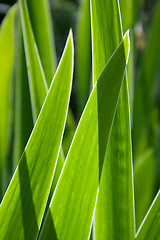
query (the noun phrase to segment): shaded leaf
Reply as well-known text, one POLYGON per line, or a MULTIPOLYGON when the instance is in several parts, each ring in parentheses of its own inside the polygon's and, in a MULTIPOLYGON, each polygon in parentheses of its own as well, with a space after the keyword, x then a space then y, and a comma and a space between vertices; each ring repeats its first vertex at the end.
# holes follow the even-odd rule
POLYGON ((46 81, 41 63, 34 39, 34 38, 30 24, 29 18, 26 5, 24 0, 19 0, 20 9, 22 26, 24 41, 25 50, 28 73, 30 90, 32 109, 34 122, 35 122, 37 118, 43 104, 48 89, 46 81))
POLYGON ((73 115, 71 111, 71 110, 70 108, 68 112, 67 119, 65 129, 63 140, 63 148, 64 156, 68 155, 67 154, 71 143, 76 129, 76 126, 73 115))
POLYGON ((156 169, 156 161, 154 153, 154 151, 150 149, 136 161, 134 168, 134 176, 135 196, 135 203, 136 223, 136 228, 138 229, 150 206, 152 202, 154 194, 155 175, 156 169))
POLYGON ((7 153, 7 146, 9 138, 10 124, 11 124, 10 120, 10 116, 12 105, 10 96, 11 94, 11 90, 13 90, 12 81, 12 74, 14 63, 14 56, 15 52, 14 45, 14 32, 15 16, 17 7, 15 4, 10 10, 4 19, 1 25, 0 32, 0 86, 0 200, 2 197, 2 172, 6 163, 7 153))
POLYGON ((38 49, 42 64, 47 82, 48 88, 54 75, 56 68, 56 51, 54 43, 54 39, 53 28, 50 9, 49 6, 49 1, 47 0, 39 0, 37 5, 37 1, 27 0, 22 0, 27 3, 29 14, 34 35, 38 49))
POLYGON ((30 95, 28 83, 28 80, 26 64, 24 49, 22 33, 20 21, 20 15, 18 14, 17 18, 15 42, 15 50, 16 48, 14 63, 14 68, 15 90, 15 98, 14 119, 15 119, 14 124, 14 132, 13 153, 13 170, 15 170, 26 145, 27 142, 33 128, 32 110, 31 108, 30 95))
POLYGON ((140 240, 143 239, 147 240, 154 239, 159 240, 160 238, 160 229, 159 225, 160 219, 160 213, 159 215, 160 209, 160 191, 159 191, 152 204, 147 214, 146 215, 144 220, 138 231, 137 235, 136 236, 136 240, 140 240))
POLYGON ((78 93, 79 99, 78 97, 79 107, 79 113, 81 114, 87 101, 89 95, 89 91, 91 76, 91 33, 90 12, 90 0, 81 0, 80 3, 78 18, 77 23, 77 58, 76 73, 77 73, 76 77, 77 77, 78 93))

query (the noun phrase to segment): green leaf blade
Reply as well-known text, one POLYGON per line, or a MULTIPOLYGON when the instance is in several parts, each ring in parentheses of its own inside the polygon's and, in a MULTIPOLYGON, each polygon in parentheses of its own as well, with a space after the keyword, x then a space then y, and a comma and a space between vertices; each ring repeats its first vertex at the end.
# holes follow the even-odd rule
MULTIPOLYGON (((44 101, 48 88, 41 61, 33 33, 29 16, 28 10, 26 5, 25 2, 20 0, 20 6, 21 18, 22 26, 24 41, 26 57, 28 74, 29 80, 30 92, 34 121, 34 123, 38 116, 44 101)), ((56 172, 53 181, 53 185, 51 189, 51 195, 54 190, 54 188, 58 179, 59 175, 63 165, 63 158, 62 154, 63 150, 61 150, 59 156, 58 164, 58 168, 56 168, 56 172)), ((33 8, 35 7, 33 6, 29 6, 33 8)))
POLYGON ((26 4, 24 0, 19 0, 22 26, 24 41, 25 50, 27 62, 28 75, 29 79, 30 91, 32 107, 33 117, 35 123, 42 106, 47 93, 48 88, 43 70, 36 45, 33 34, 29 18, 27 9, 26 4))
MULTIPOLYGON (((135 232, 134 215, 133 183, 132 159, 131 144, 130 122, 130 118, 128 98, 128 85, 126 76, 122 86, 122 87, 111 134, 109 142, 105 161, 102 176, 95 214, 95 221, 93 225, 94 227, 95 239, 99 240, 104 239, 134 239, 135 232)), ((95 83, 101 70, 116 48, 122 38, 122 28, 120 18, 120 11, 118 1, 98 1, 92 0, 91 3, 92 40, 93 64, 93 84, 95 83)), ((130 45, 125 44, 129 49, 130 45)), ((126 52, 129 52, 126 47, 126 52)))
POLYGON ((156 162, 155 153, 152 149, 148 149, 135 163, 134 168, 134 175, 135 203, 136 224, 136 226, 137 230, 138 229, 148 210, 153 199, 156 175, 156 162))
POLYGON ((51 16, 51 14, 49 6, 49 1, 47 0, 39 0, 38 2, 38 6, 36 1, 28 0, 24 0, 27 4, 28 9, 32 27, 34 34, 34 35, 38 49, 40 56, 45 75, 47 82, 48 87, 49 87, 52 79, 56 70, 56 64, 57 66, 56 59, 56 51, 54 42, 52 21, 51 16), (38 7, 38 11, 37 12, 37 7, 38 7))
POLYGON ((160 216, 160 191, 159 191, 146 215, 143 222, 142 223, 138 231, 136 236, 136 240, 146 239, 145 240, 155 239, 159 240, 160 238, 160 230, 159 226, 160 216))
POLYGON ((105 1, 101 0, 101 1, 92 0, 91 3, 91 12, 92 34, 92 49, 93 67, 93 82, 94 84, 97 80, 106 63, 109 59, 113 53, 114 51, 118 46, 120 42, 121 30, 119 27, 119 14, 115 6, 115 1, 105 1), (107 33, 112 33, 113 28, 117 30, 114 33, 114 37, 107 33), (105 46, 105 42, 109 43, 108 44, 108 50, 106 53, 105 46), (109 17, 107 19, 108 21, 103 17, 107 15, 107 13, 109 17), (112 41, 110 41, 110 38, 112 38, 112 41), (98 53, 100 53, 101 55, 100 57, 98 53), (97 51, 97 45, 98 47, 98 52, 97 51), (109 10, 112 9, 112 11, 109 10), (105 19, 105 24, 104 22, 105 19), (94 35, 94 40, 93 38, 94 35))
POLYGON ((17 14, 16 34, 15 39, 16 37, 15 44, 15 56, 14 63, 15 61, 14 72, 15 96, 14 117, 14 130, 13 151, 13 171, 15 170, 17 166, 21 156, 23 152, 30 135, 33 128, 32 110, 31 107, 30 94, 28 82, 28 78, 27 71, 25 55, 23 40, 21 25, 20 20, 20 14, 17 14))
POLYGON ((7 148, 9 133, 10 124, 9 122, 10 120, 11 104, 12 106, 10 97, 13 86, 12 85, 12 74, 14 63, 14 57, 15 53, 14 44, 14 31, 15 17, 17 9, 17 5, 14 5, 10 10, 4 19, 4 20, 1 25, 0 32, 0 86, 0 200, 2 197, 2 172, 4 168, 6 162, 7 154, 7 148))
POLYGON ((53 80, 42 109, 31 136, 26 147, 19 164, 15 172, 7 192, 4 197, 0 207, 0 218, 1 226, 0 231, 1 239, 35 239, 36 236, 41 223, 47 200, 57 160, 65 124, 69 100, 70 95, 73 71, 73 56, 74 52, 73 47, 72 33, 70 32, 63 55, 54 79, 53 80))
POLYGON ((81 0, 80 5, 77 24, 77 53, 77 62, 76 69, 77 69, 76 73, 78 87, 79 105, 79 111, 81 114, 87 101, 89 95, 89 91, 91 76, 91 51, 92 53, 91 46, 91 33, 90 12, 90 0, 81 0))
POLYGON ((117 102, 126 64, 126 61, 123 42, 122 42, 104 69, 91 94, 78 126, 66 160, 58 183, 52 199, 47 217, 40 236, 40 239, 48 239, 52 231, 53 239, 76 239, 87 239, 89 236, 96 200, 98 193, 99 183, 101 176, 101 171, 99 171, 99 164, 103 166, 103 162, 105 153, 104 149, 106 149, 117 102), (103 138, 105 142, 102 147, 102 149, 99 149, 99 138, 103 138), (101 121, 101 125, 103 128, 99 129, 99 121, 101 121), (108 106, 108 112, 105 110, 108 106), (122 64, 118 64, 120 60, 122 64), (102 118, 98 118, 99 114, 102 118), (117 70, 115 73, 115 67, 117 70))

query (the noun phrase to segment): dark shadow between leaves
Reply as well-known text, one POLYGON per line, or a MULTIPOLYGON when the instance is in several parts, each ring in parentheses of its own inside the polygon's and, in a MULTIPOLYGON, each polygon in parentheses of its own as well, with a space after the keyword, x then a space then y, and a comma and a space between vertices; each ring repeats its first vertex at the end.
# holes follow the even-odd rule
POLYGON ((30 179, 27 165, 25 153, 24 153, 21 161, 19 167, 19 171, 20 189, 21 199, 22 215, 23 223, 24 239, 27 240, 31 239, 35 239, 38 231, 38 226, 35 209, 33 200, 31 188, 30 183, 30 179))
POLYGON ((97 85, 97 96, 98 118, 98 123, 99 145, 99 183, 101 178, 101 177, 105 158, 107 145, 108 145, 110 134, 112 126, 112 122, 115 114, 115 111, 119 95, 119 90, 120 92, 123 76, 124 78, 125 61, 121 61, 126 59, 124 49, 124 42, 122 41, 116 51, 112 56, 112 57, 107 63, 99 78, 97 85), (108 111, 106 110, 106 106, 110 106, 109 107, 108 111), (120 80, 120 76, 122 76, 122 79, 120 80), (103 77, 103 80, 99 79, 103 77))
POLYGON ((38 238, 39 239, 48 240, 46 239, 54 240, 58 240, 58 239, 55 228, 52 217, 50 209, 49 209, 46 215, 46 217, 44 221, 43 221, 44 223, 41 228, 41 231, 38 238))

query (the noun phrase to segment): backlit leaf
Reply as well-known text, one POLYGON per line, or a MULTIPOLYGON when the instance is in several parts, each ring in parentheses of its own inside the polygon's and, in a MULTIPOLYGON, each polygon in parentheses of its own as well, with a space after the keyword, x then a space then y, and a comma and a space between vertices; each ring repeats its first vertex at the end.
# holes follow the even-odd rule
POLYGON ((51 202, 47 217, 41 232, 40 239, 75 239, 88 239, 90 231, 96 200, 98 193, 100 180, 107 146, 117 103, 126 65, 126 59, 128 55, 128 50, 126 57, 124 48, 129 46, 128 33, 104 69, 91 94, 81 118, 75 134, 59 180, 51 202))
POLYGON ((67 112, 71 87, 73 68, 73 46, 72 33, 70 32, 62 58, 53 80, 33 131, 17 168, 7 191, 0 206, 0 223, 1 221, 0 233, 1 239, 35 239, 42 220, 54 172, 62 139, 67 112))
MULTIPOLYGON (((94 231, 96 240, 107 239, 127 239, 134 239, 135 230, 134 225, 134 209, 133 192, 132 161, 131 146, 130 123, 128 95, 128 85, 126 77, 124 82, 123 82, 120 96, 113 124, 113 126, 109 142, 102 176, 95 214, 94 231)), ((102 68, 110 57, 121 40, 122 34, 118 3, 117 1, 107 1, 103 0, 99 1, 92 0, 91 3, 92 29, 93 75, 93 81, 95 83, 100 73, 102 68)))

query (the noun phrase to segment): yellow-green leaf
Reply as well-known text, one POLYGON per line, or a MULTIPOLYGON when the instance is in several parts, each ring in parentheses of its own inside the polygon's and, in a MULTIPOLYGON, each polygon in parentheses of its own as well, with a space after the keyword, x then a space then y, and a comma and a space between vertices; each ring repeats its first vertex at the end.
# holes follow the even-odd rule
MULTIPOLYGON (((108 146, 100 187, 95 213, 94 232, 96 240, 107 239, 111 240, 120 239, 134 239, 135 230, 134 223, 134 212, 133 189, 132 157, 131 148, 130 119, 129 113, 128 92, 128 84, 126 76, 122 86, 122 87, 116 113, 114 119, 113 126, 108 146)), ((122 39, 122 34, 120 18, 120 11, 118 3, 116 0, 110 1, 100 0, 102 1, 91 0, 92 31, 93 65, 93 81, 95 83, 102 69, 122 39)))
POLYGON ((63 169, 51 202, 47 217, 41 232, 40 239, 53 239, 68 240, 75 239, 88 239, 90 232, 93 215, 99 188, 99 184, 101 176, 105 155, 110 133, 120 90, 124 74, 126 64, 126 60, 124 43, 127 47, 129 43, 128 33, 125 38, 121 43, 104 69, 91 94, 81 118, 72 142, 69 152, 65 161, 63 169))
POLYGON ((10 94, 13 87, 12 84, 12 74, 14 63, 14 56, 15 52, 14 43, 14 37, 15 37, 14 33, 15 17, 17 7, 15 4, 9 11, 2 23, 0 29, 0 200, 2 197, 2 172, 4 168, 7 156, 7 146, 9 134, 9 130, 10 120, 9 122, 12 102, 11 104, 10 94))
POLYGON ((73 44, 72 33, 70 32, 63 55, 48 93, 39 116, 27 145, 7 191, 0 206, 0 224, 1 222, 0 233, 1 239, 35 239, 41 223, 51 185, 54 172, 60 149, 68 107, 73 73, 73 44))

